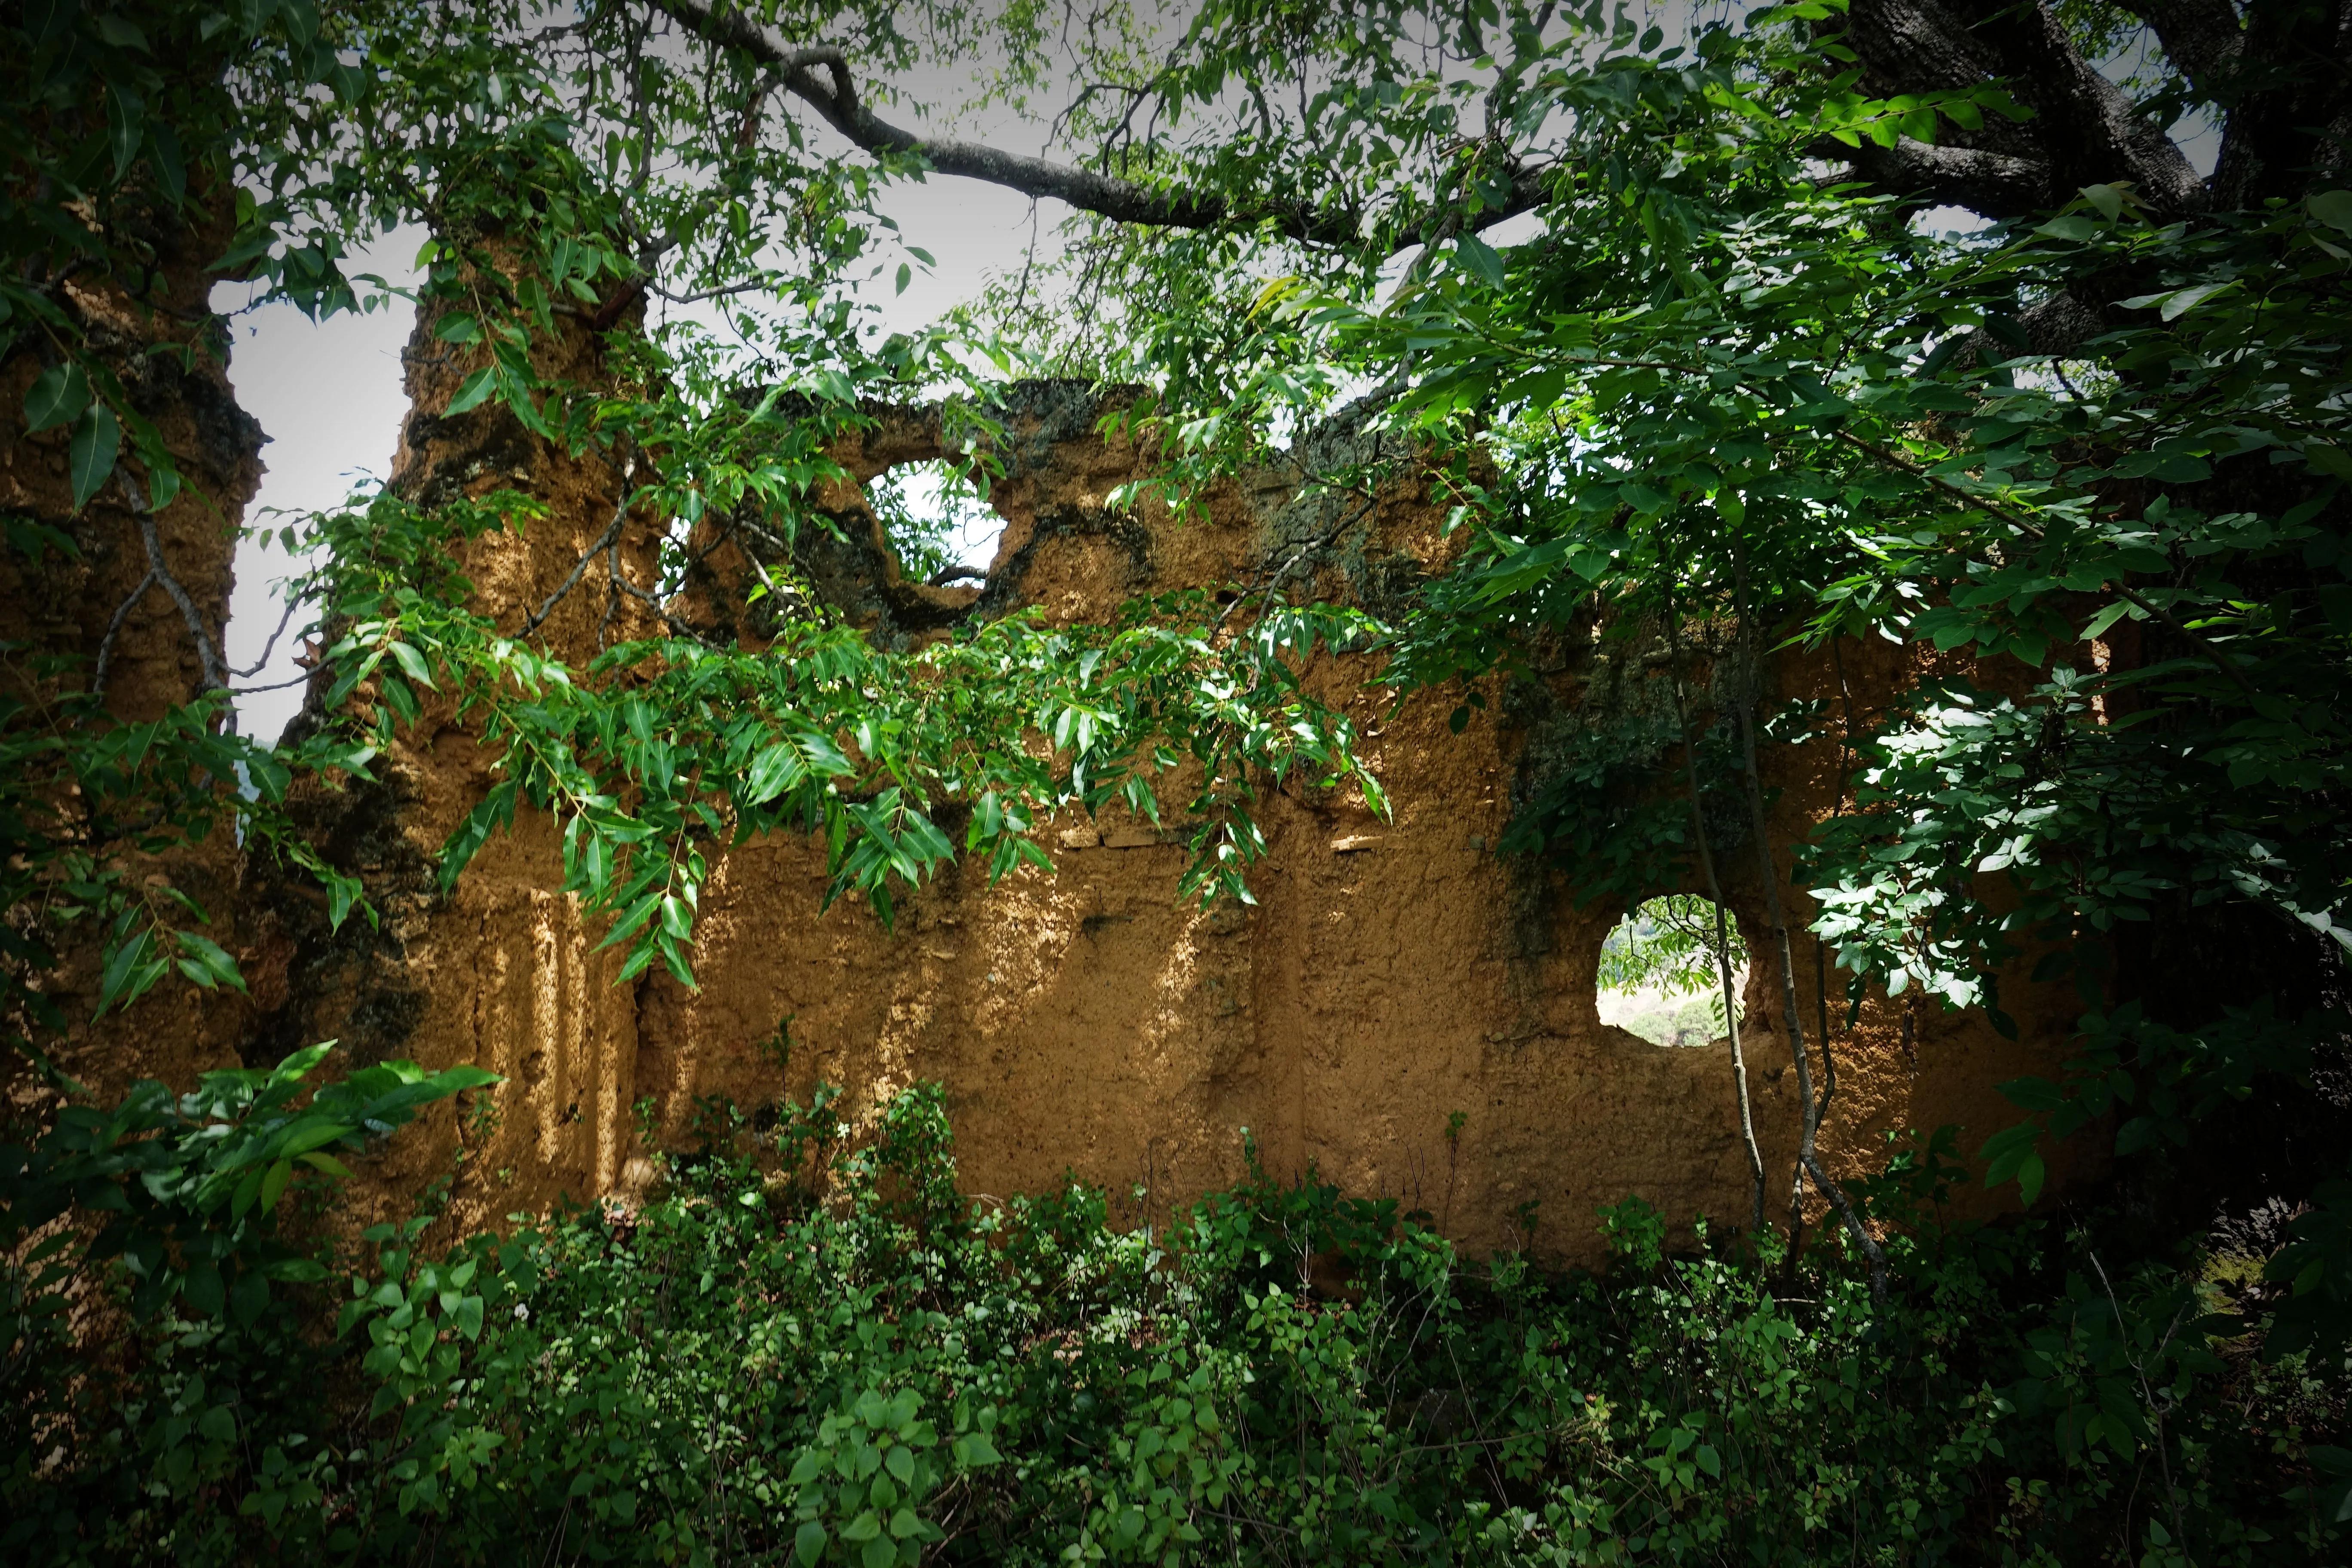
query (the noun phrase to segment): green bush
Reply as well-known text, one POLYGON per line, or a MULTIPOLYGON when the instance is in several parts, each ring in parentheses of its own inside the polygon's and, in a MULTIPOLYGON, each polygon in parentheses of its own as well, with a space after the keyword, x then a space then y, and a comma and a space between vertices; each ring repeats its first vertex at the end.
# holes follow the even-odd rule
POLYGON ((2220 1312, 2228 1269, 2208 1257, 2174 1268, 2104 1262, 2084 1231, 1940 1228, 1927 1218, 1955 1172, 1949 1139, 1904 1151, 1858 1194, 1891 1228, 1896 1287, 1885 1303, 1835 1250, 1669 1249, 1665 1216, 1632 1199, 1601 1215, 1614 1262, 1606 1274, 1547 1275, 1516 1254, 1467 1264, 1418 1215, 1262 1171, 1160 1230, 1116 1229, 1105 1194, 1082 1185, 990 1208, 960 1198, 940 1091, 921 1087, 887 1106, 870 1137, 852 1137, 830 1092, 783 1108, 769 1131, 720 1105, 645 1207, 580 1209, 431 1255, 416 1245, 427 1220, 374 1229, 302 1312, 239 1321, 159 1310, 109 1343, 105 1395, 57 1410, 7 1471, 6 1558, 26 1563, 171 1561, 1126 1563, 2308 1563, 2344 1549, 2331 1486, 2347 1390, 2341 1362, 2257 1358, 2260 1325, 2220 1312))

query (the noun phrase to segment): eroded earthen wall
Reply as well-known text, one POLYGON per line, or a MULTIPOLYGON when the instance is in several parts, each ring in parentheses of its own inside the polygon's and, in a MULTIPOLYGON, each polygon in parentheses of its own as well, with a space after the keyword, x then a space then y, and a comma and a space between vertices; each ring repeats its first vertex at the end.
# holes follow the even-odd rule
MULTIPOLYGON (((1562 873, 1494 851, 1528 779, 1529 728, 1499 699, 1461 736, 1447 730, 1453 698, 1417 699, 1392 715, 1361 660, 1326 660, 1313 674, 1325 694, 1351 703, 1395 806, 1386 822, 1349 798, 1292 783, 1263 801, 1271 852, 1251 879, 1258 903, 1200 909, 1179 899, 1180 836, 1118 816, 1054 825, 1055 869, 1014 873, 996 887, 962 867, 904 900, 889 931, 856 900, 824 909, 821 847, 788 837, 747 844, 717 862, 698 929, 698 992, 656 973, 621 985, 562 881, 551 825, 528 814, 443 898, 430 875, 443 838, 493 781, 492 759, 444 706, 386 760, 379 784, 311 793, 303 808, 336 861, 367 876, 385 922, 329 932, 320 896, 265 866, 249 870, 237 932, 255 993, 202 1031, 261 1062, 320 1037, 341 1040, 341 1061, 477 1062, 505 1082, 388 1144, 368 1171, 362 1198, 388 1213, 452 1172, 461 1223, 643 1188, 642 1115, 658 1141, 687 1139, 698 1098, 751 1104, 834 1082, 854 1118, 920 1079, 945 1085, 968 1190, 997 1195, 1050 1188, 1067 1173, 1108 1185, 1140 1218, 1240 1176, 1244 1128, 1278 1174, 1306 1172, 1430 1211, 1472 1248, 1518 1243, 1530 1214, 1538 1254, 1594 1258, 1593 1206, 1637 1193, 1677 1217, 1744 1215, 1748 1200, 1726 1051, 1654 1047, 1598 1020, 1592 976, 1618 907, 1576 904, 1562 873)), ((1216 488, 1197 518, 1109 510, 1108 491, 1145 470, 1081 388, 1016 388, 995 502, 1008 521, 991 577, 980 589, 902 582, 853 482, 820 499, 843 532, 803 544, 803 573, 884 639, 920 638, 964 616, 1032 605, 1052 619, 1097 619, 1133 595, 1258 581, 1290 562, 1293 587, 1391 607, 1451 549, 1425 477, 1391 483, 1360 520, 1276 470, 1216 488)), ((1823 1142, 1832 1170, 1873 1167, 1887 1129, 1962 1123, 1978 1138, 2012 1119, 1993 1085, 2053 1065, 2071 1008, 2022 984, 2004 994, 2022 1034, 2009 1042, 1977 1020, 1872 1005, 1835 1037, 1840 1089, 1823 1142)), ((608 458, 567 456, 490 409, 453 419, 411 416, 394 482, 422 500, 516 485, 547 502, 546 521, 469 548, 479 607, 517 628, 606 529, 624 480, 608 458)), ((1799 1121, 1775 976, 1759 963, 1745 998, 1756 1116, 1780 1194, 1799 1121)), ((591 578, 547 624, 557 652, 583 662, 602 638, 647 631, 646 607, 591 578)), ((1776 840, 1786 846, 1836 797, 1834 742, 1775 754, 1776 840)), ((856 479, 942 454, 936 415, 884 409, 873 432, 839 455, 856 479)), ((1874 709, 1915 678, 1900 649, 1852 647, 1844 670, 1855 701, 1874 709)), ((443 406, 468 364, 420 332, 409 385, 419 410, 443 406)), ((1769 674, 1780 698, 1830 697, 1836 688, 1826 660, 1790 657, 1769 674)), ((1735 864, 1729 896, 1755 952, 1764 952, 1759 881, 1735 864)), ((652 536, 628 519, 609 569, 648 583, 652 536)), ((749 568, 735 544, 713 552, 702 595, 723 604, 749 568)), ((1800 942, 1799 994, 1813 996, 1812 944, 1800 942)))
MULTIPOLYGON (((63 738, 79 722, 72 699, 96 691, 110 722, 152 722, 229 677, 223 660, 237 527, 261 480, 263 432, 236 404, 226 378, 227 339, 207 312, 212 263, 228 245, 229 214, 134 214, 148 258, 136 295, 121 286, 68 275, 55 295, 87 355, 114 378, 125 411, 151 423, 182 480, 176 496, 156 510, 145 464, 126 435, 120 461, 75 509, 72 420, 36 433, 26 429, 27 391, 65 362, 47 331, 18 330, 0 350, 0 513, 9 521, 9 548, 0 549, 0 695, 15 739, 63 738)), ((56 752, 19 752, 48 820, 23 825, 84 848, 173 925, 190 923, 177 894, 205 910, 212 936, 236 946, 240 853, 225 813, 203 838, 154 856, 139 847, 156 825, 140 818, 152 805, 84 799, 56 752)), ((70 1038, 50 1045, 70 1070, 103 1092, 151 1075, 185 1084, 199 1068, 230 1058, 244 1014, 175 982, 161 986, 130 1016, 72 1024, 70 1038)), ((69 1020, 88 1020, 100 989, 98 930, 62 926, 62 967, 32 980, 69 1020)), ((48 1085, 9 1048, 0 1047, 0 1090, 14 1111, 38 1112, 55 1101, 48 1085)), ((44 1037, 37 1022, 13 1019, 27 1037, 44 1037)))

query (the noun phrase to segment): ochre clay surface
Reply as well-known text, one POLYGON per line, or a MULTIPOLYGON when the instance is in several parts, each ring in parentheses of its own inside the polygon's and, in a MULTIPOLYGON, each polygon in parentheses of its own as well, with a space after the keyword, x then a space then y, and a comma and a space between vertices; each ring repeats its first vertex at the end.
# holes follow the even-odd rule
MULTIPOLYGON (((1551 1260, 1595 1260, 1594 1205, 1639 1194, 1677 1219, 1744 1217, 1748 1193, 1725 1049, 1656 1047, 1598 1021, 1592 981, 1601 942, 1621 909, 1577 903, 1563 873, 1494 853, 1522 784, 1526 734, 1498 700, 1459 737, 1447 729, 1452 694, 1413 700, 1393 715, 1363 661, 1325 659, 1313 679, 1363 724, 1395 814, 1293 782, 1264 799, 1271 853, 1251 877, 1257 904, 1196 908, 1177 896, 1184 849, 1125 817, 1056 822, 1046 836, 1056 865, 991 886, 965 867, 903 900, 895 930, 854 900, 824 909, 822 850, 791 837, 751 843, 718 859, 698 930, 698 992, 660 974, 614 985, 617 962, 563 894, 552 828, 527 813, 444 899, 429 875, 442 839, 492 781, 491 759, 446 709, 429 713, 370 787, 313 792, 304 809, 340 861, 367 875, 385 923, 328 933, 320 899, 265 868, 249 868, 236 921, 255 996, 209 1004, 196 1049, 155 1053, 178 1072, 232 1048, 257 1062, 331 1036, 345 1063, 408 1056, 435 1068, 472 1061, 504 1078, 465 1110, 444 1105, 369 1162, 357 1194, 372 1212, 402 1213, 420 1186, 453 1171, 458 1223, 641 1190, 650 1176, 638 1106, 658 1143, 688 1142, 698 1100, 757 1104, 833 1082, 853 1123, 913 1081, 945 1085, 967 1190, 997 1197, 1050 1188, 1067 1174, 1109 1186, 1131 1216, 1153 1219, 1242 1173, 1244 1128, 1277 1175, 1315 1171, 1358 1194, 1400 1196, 1475 1250, 1522 1243, 1551 1260)), ((1408 464, 1356 522, 1277 470, 1221 485, 1182 522, 1151 501, 1131 517, 1105 510, 1110 489, 1146 471, 1147 457, 1095 429, 1096 404, 1075 388, 1020 388, 993 500, 1008 522, 991 581, 978 591, 901 583, 854 483, 819 498, 845 539, 810 546, 803 565, 881 639, 919 639, 962 614, 1032 605, 1057 620, 1099 619, 1135 594, 1256 582, 1291 562, 1290 587, 1381 605, 1447 557, 1442 504, 1408 464)), ((1840 1089, 1822 1143, 1833 1172, 1874 1169, 1887 1130, 1962 1123, 1969 1146, 2014 1118, 1993 1086, 2062 1056, 2067 1000, 2014 979, 2003 994, 2021 1037, 2006 1041, 1980 1020, 1873 1002, 1834 1037, 1840 1089)), ((411 416, 394 483, 420 497, 515 485, 547 504, 547 521, 471 548, 478 607, 517 628, 609 523, 621 480, 604 458, 573 459, 488 412, 449 421, 411 416)), ((1759 963, 1746 995, 1748 1060, 1779 1213, 1799 1119, 1775 973, 1759 963)), ((1839 760, 1832 742, 1768 758, 1782 847, 1834 804, 1839 760)), ((592 576, 549 624, 557 652, 583 662, 602 636, 642 635, 646 612, 592 576)), ((840 458, 857 479, 941 454, 936 414, 894 410, 840 458)), ((1845 649, 1848 690, 1867 713, 1915 678, 1899 649, 1845 649)), ((468 363, 415 351, 409 376, 418 408, 442 407, 468 363)), ((1837 694, 1826 658, 1784 657, 1769 677, 1780 699, 1837 694)), ((1730 867, 1728 895, 1755 952, 1767 951, 1753 865, 1730 867)), ((721 604, 748 570, 731 546, 713 552, 704 600, 721 604)), ((630 519, 617 560, 634 583, 648 578, 649 536, 630 519)), ((1799 940, 1799 995, 1814 996, 1811 941, 1799 940)), ((554 368, 593 377, 593 343, 554 368)))
MULTIPOLYGON (((237 523, 260 484, 262 431, 236 403, 226 378, 226 337, 206 325, 207 265, 226 247, 232 226, 220 214, 190 226, 158 220, 147 235, 155 250, 142 296, 68 282, 61 303, 79 322, 86 349, 113 372, 131 409, 152 424, 180 469, 182 490, 151 518, 153 551, 140 523, 151 498, 133 461, 121 466, 76 513, 69 468, 71 425, 28 434, 24 415, 27 389, 47 367, 46 334, 19 331, 0 366, 0 512, 48 528, 71 549, 44 548, 37 560, 0 550, 0 697, 44 715, 15 723, 65 723, 57 699, 89 688, 104 656, 104 707, 119 721, 152 721, 205 689, 205 672, 191 616, 216 655, 223 651, 237 523)), ((76 1028, 59 1050, 67 1067, 103 1092, 151 1075, 185 1085, 201 1068, 232 1059, 243 1012, 175 983, 160 987, 129 1014, 76 1028)), ((137 855, 118 837, 109 858, 139 891, 173 917, 166 889, 192 897, 212 916, 214 936, 236 946, 239 851, 225 822, 202 841, 159 858, 137 855)), ((90 941, 68 949, 62 969, 38 980, 68 1017, 87 1018, 98 994, 97 946, 90 941)), ((56 1100, 13 1053, 0 1053, 0 1089, 13 1111, 42 1112, 56 1100)), ((65 823, 85 820, 70 793, 59 797, 65 823)))

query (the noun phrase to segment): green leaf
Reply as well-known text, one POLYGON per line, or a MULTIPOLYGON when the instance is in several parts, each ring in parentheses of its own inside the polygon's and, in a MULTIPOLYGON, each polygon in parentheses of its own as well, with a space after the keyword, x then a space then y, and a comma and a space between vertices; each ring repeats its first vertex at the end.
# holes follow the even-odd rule
POLYGON ((2020 1163, 2016 1174, 2021 1205, 2030 1209, 2037 1200, 2045 1180, 2046 1171, 2044 1162, 2037 1152, 2028 1152, 2020 1163))
POLYGON ((389 646, 388 651, 411 679, 428 689, 437 689, 432 680, 426 661, 417 648, 404 641, 394 641, 389 646))
POLYGON ((165 962, 156 954, 153 931, 142 928, 133 937, 120 941, 108 950, 101 969, 101 989, 97 1013, 101 1015, 111 1007, 131 1005, 167 971, 165 962))
POLYGON ((73 510, 79 513, 98 492, 114 469, 121 445, 121 427, 112 411, 101 403, 88 408, 77 423, 70 445, 69 471, 74 491, 73 510))
POLYGON ((262 1212, 267 1213, 272 1212, 291 1177, 292 1166, 290 1160, 281 1159, 270 1165, 261 1184, 259 1200, 262 1212))
POLYGON ((2352 481, 2352 456, 2336 446, 2315 440, 2308 440, 2303 446, 2302 454, 2309 465, 2337 478, 2352 481))
POLYGON ((798 784, 808 773, 799 752, 788 742, 776 742, 761 750, 755 757, 745 784, 745 801, 751 805, 764 805, 798 784))
POLYGON ((247 988, 233 956, 217 944, 195 932, 184 931, 175 933, 176 942, 200 973, 190 976, 207 990, 224 984, 242 993, 247 988))
POLYGON ((248 1268, 239 1272, 229 1290, 229 1305, 236 1322, 248 1328, 259 1320, 268 1308, 270 1299, 269 1276, 259 1269, 248 1268))
POLYGON ((2158 308, 2161 321, 2168 322, 2175 321, 2199 304, 2240 286, 2240 280, 2232 280, 2132 297, 2120 301, 2121 307, 2128 309, 2158 308))
POLYGON ((2003 1097, 2023 1109, 2041 1111, 2053 1110, 2066 1102, 2066 1096, 2058 1086, 2037 1077, 2024 1077, 2001 1083, 1997 1088, 2003 1097))
POLYGON ((226 1290, 219 1270, 215 1264, 208 1260, 200 1263, 190 1269, 185 1277, 183 1293, 189 1307, 200 1317, 215 1317, 220 1315, 226 1304, 226 1290))
POLYGON ((331 931, 338 931, 364 889, 359 879, 329 870, 323 879, 328 895, 331 931))
POLYGON ((107 98, 108 136, 115 164, 114 176, 118 181, 125 175, 137 157, 144 138, 145 116, 143 101, 137 93, 118 85, 110 85, 107 98))
POLYGON ((1506 271, 1502 258, 1493 247, 1475 236, 1463 234, 1454 240, 1457 257, 1465 266, 1494 288, 1502 289, 1506 283, 1506 271))
POLYGON ((167 455, 161 457, 142 451, 148 464, 147 484, 148 488, 147 502, 150 512, 159 513, 165 510, 176 497, 182 486, 182 480, 175 466, 170 463, 167 455))
POLYGON ((479 368, 465 381, 444 412, 444 417, 453 417, 471 411, 489 396, 497 385, 497 367, 492 365, 479 368))
POLYGON ((827 1539, 827 1531, 821 1522, 813 1520, 803 1523, 795 1533, 794 1551, 803 1568, 814 1568, 822 1557, 827 1539))
POLYGON ((2032 231, 2037 235, 2067 241, 2086 241, 2097 237, 2097 226, 2087 217, 2077 215, 2067 215, 2048 221, 2032 231))
POLYGON ((167 199, 175 206, 185 199, 186 175, 184 156, 175 132, 167 120, 152 121, 148 129, 148 140, 156 176, 167 199))
POLYGON ((2176 291, 2167 298, 2161 307, 2159 313, 2162 320, 2168 322, 2176 320, 2196 306, 2240 286, 2237 279, 2225 282, 2195 287, 2176 291))
POLYGON ((237 1185, 231 1198, 230 1210, 232 1220, 242 1219, 252 1208, 257 1200, 264 1171, 257 1167, 247 1171, 237 1185))
POLYGON ((92 396, 89 385, 79 365, 69 362, 47 370, 35 379, 25 398, 26 434, 37 433, 71 422, 89 406, 92 396))
POLYGON ((2316 194, 2307 199, 2306 207, 2313 217, 2347 235, 2352 235, 2352 191, 2336 189, 2316 194))
POLYGON ((959 1464, 966 1468, 977 1468, 1000 1462, 1002 1458, 987 1434, 973 1432, 956 1436, 950 1447, 952 1454, 959 1464))
POLYGON ((99 36, 105 43, 115 47, 149 52, 147 41, 142 29, 127 17, 106 12, 91 19, 99 36))

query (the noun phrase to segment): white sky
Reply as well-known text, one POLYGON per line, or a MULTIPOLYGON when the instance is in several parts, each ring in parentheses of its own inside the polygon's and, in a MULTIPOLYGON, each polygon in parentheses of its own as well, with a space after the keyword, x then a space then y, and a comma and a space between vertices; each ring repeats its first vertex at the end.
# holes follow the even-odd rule
MULTIPOLYGON (((414 307, 394 300, 391 309, 312 322, 289 304, 269 305, 233 318, 229 376, 242 405, 258 419, 269 441, 262 454, 268 472, 247 521, 267 526, 271 508, 297 514, 332 508, 359 486, 387 474, 406 406, 399 357, 414 326, 414 307)), ((918 329, 981 291, 989 274, 1020 268, 1032 235, 1032 204, 1025 196, 973 181, 934 176, 928 184, 897 186, 887 202, 907 244, 930 251, 939 266, 928 276, 919 268, 904 296, 893 293, 894 261, 864 297, 882 308, 885 331, 918 329)), ((257 661, 283 609, 278 586, 294 564, 272 544, 248 539, 239 548, 227 640, 230 665, 241 670, 257 661)), ((273 740, 299 708, 303 689, 299 684, 238 698, 241 729, 257 740, 273 740)), ((397 285, 411 283, 422 230, 397 231, 347 268, 352 272, 374 271, 397 285)), ((241 688, 273 685, 299 677, 289 633, 263 668, 235 682, 241 688)), ((960 538, 958 560, 985 568, 994 551, 993 529, 960 538)), ((1037 204, 1036 230, 1045 255, 1067 208, 1052 202, 1037 204)), ((213 297, 216 310, 235 310, 251 290, 223 284, 213 297)))

